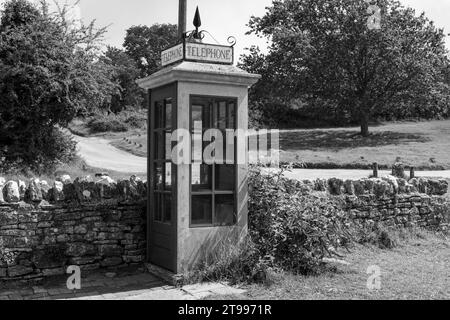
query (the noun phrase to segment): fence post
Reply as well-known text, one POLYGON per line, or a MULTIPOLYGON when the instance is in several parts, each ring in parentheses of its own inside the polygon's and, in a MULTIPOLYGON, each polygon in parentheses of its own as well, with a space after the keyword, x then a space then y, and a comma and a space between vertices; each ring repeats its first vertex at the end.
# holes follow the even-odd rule
POLYGON ((415 178, 415 169, 412 165, 410 168, 410 180, 415 178))
POLYGON ((378 178, 379 172, 378 172, 379 170, 378 165, 379 164, 375 163, 373 165, 373 176, 374 178, 378 178))

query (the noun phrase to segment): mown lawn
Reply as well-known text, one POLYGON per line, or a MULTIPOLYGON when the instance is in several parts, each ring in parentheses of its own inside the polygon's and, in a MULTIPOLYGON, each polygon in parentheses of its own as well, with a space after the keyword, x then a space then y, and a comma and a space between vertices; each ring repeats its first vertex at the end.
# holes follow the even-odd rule
POLYGON ((337 129, 300 130, 282 131, 281 136, 282 161, 292 162, 301 161, 311 165, 327 168, 364 168, 376 162, 381 166, 390 166, 397 161, 401 161, 407 165, 411 165, 419 169, 450 169, 450 120, 444 121, 388 123, 371 128, 371 137, 363 138, 358 134, 359 128, 337 129))
MULTIPOLYGON (((358 128, 317 129, 305 130, 283 130, 280 135, 281 155, 281 162, 301 162, 307 164, 307 167, 328 169, 339 168, 359 168, 366 169, 376 162, 382 167, 389 167, 397 161, 401 161, 407 165, 415 166, 419 170, 424 169, 433 170, 450 169, 450 120, 443 121, 415 122, 388 123, 379 125, 371 128, 371 135, 367 138, 360 137, 358 128)), ((144 157, 147 155, 147 139, 145 131, 134 131, 130 132, 101 135, 109 140, 116 147, 136 155, 144 157)))
POLYGON ((397 300, 401 299, 412 300, 420 299, 431 300, 437 299, 441 300, 450 298, 450 240, 439 236, 427 235, 425 239, 409 240, 393 250, 383 250, 373 246, 356 246, 344 259, 350 266, 338 264, 336 272, 332 272, 316 277, 308 277, 285 274, 272 275, 273 284, 269 286, 254 285, 244 287, 248 292, 242 296, 214 297, 210 299, 231 299, 318 300, 397 300), (368 290, 367 283, 370 275, 366 273, 370 266, 379 266, 381 273, 381 290, 368 290))

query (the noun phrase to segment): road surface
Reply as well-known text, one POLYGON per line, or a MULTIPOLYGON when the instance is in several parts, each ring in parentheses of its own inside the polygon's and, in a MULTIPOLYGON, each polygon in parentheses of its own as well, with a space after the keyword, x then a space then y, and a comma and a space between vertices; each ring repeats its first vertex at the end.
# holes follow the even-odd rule
MULTIPOLYGON (((307 180, 324 179, 337 178, 345 180, 355 180, 363 178, 368 178, 372 174, 372 170, 345 170, 337 169, 333 170, 313 169, 297 169, 290 172, 286 172, 285 176, 291 179, 298 180, 307 180)), ((424 177, 441 178, 445 178, 450 179, 450 171, 416 171, 416 177, 424 177)), ((379 171, 379 176, 381 177, 386 176, 391 174, 391 171, 379 171)), ((410 173, 408 171, 407 175, 410 173)))
MULTIPOLYGON (((94 137, 90 138, 86 138, 73 136, 78 143, 78 151, 80 155, 86 162, 89 166, 101 169, 111 170, 119 172, 130 173, 147 173, 147 158, 135 156, 125 151, 113 147, 108 140, 94 137)), ((297 169, 285 173, 288 178, 299 180, 307 180, 337 178, 344 179, 356 179, 367 178, 372 173, 371 170, 347 170, 335 169, 331 170, 315 169, 297 169)), ((416 177, 425 177, 446 178, 450 179, 450 171, 420 171, 416 172, 416 177)), ((390 175, 390 171, 379 171, 380 176, 390 175)))
POLYGON ((138 174, 147 172, 147 159, 142 157, 135 156, 125 151, 116 148, 110 145, 110 141, 103 139, 94 137, 90 138, 85 138, 77 136, 74 136, 75 141, 78 143, 77 147, 79 155, 84 159, 89 166, 100 169, 104 169, 124 173, 134 173, 138 174))

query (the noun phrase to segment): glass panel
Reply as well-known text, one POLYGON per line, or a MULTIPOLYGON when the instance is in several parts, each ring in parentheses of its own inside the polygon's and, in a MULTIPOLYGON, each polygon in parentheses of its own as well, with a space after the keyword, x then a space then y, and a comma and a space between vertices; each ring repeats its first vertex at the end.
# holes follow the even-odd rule
POLYGON ((216 190, 223 191, 234 191, 235 189, 235 166, 233 165, 216 165, 215 168, 215 186, 216 190))
POLYGON ((169 195, 164 195, 164 210, 162 220, 163 223, 170 223, 171 221, 171 215, 172 201, 172 197, 169 195))
POLYGON ((202 115, 203 107, 204 106, 198 105, 193 105, 192 108, 192 114, 191 125, 191 129, 193 129, 196 127, 195 124, 196 122, 201 123, 202 123, 201 127, 203 127, 202 115))
POLYGON ((154 127, 156 129, 160 129, 162 124, 162 118, 163 106, 161 102, 156 102, 155 105, 155 110, 154 127))
POLYGON ((234 199, 234 195, 217 195, 215 198, 215 226, 234 226, 237 222, 237 218, 235 212, 234 199))
POLYGON ((235 152, 236 154, 236 148, 235 144, 239 140, 235 139, 235 134, 234 130, 230 129, 226 129, 228 130, 223 131, 224 143, 224 149, 223 153, 224 157, 224 163, 229 164, 235 164, 236 157, 235 152))
POLYGON ((203 129, 204 130, 211 128, 211 113, 210 109, 211 109, 209 105, 195 104, 192 107, 192 112, 191 127, 192 131, 193 129, 198 127, 203 129))
POLYGON ((205 191, 211 191, 212 189, 212 166, 203 164, 192 164, 192 191, 194 192, 205 191))
POLYGON ((164 147, 165 151, 165 160, 172 160, 172 140, 171 142, 172 137, 172 133, 168 132, 166 132, 165 135, 165 143, 164 147))
POLYGON ((168 99, 166 100, 165 111, 165 128, 167 129, 171 129, 172 127, 172 111, 173 113, 172 99, 168 99))
POLYGON ((200 131, 194 130, 192 136, 192 161, 195 163, 199 164, 203 162, 203 137, 201 129, 200 131))
POLYGON ((162 143, 162 135, 159 133, 155 133, 154 136, 154 159, 157 160, 162 160, 163 158, 163 149, 164 147, 162 143))
POLYGON ((225 129, 227 128, 227 103, 225 102, 218 102, 220 103, 215 103, 216 109, 216 117, 215 128, 224 130, 225 129))
POLYGON ((228 104, 227 113, 227 129, 236 129, 236 108, 235 103, 230 103, 228 104))
POLYGON ((160 164, 155 164, 155 169, 154 167, 155 173, 155 189, 161 191, 163 187, 163 166, 160 164))
POLYGON ((166 163, 165 168, 165 188, 166 190, 170 190, 172 187, 172 163, 166 163))
POLYGON ((192 196, 192 225, 212 225, 212 196, 192 196))
POLYGON ((155 193, 154 196, 154 220, 160 222, 162 221, 162 209, 161 194, 155 193))

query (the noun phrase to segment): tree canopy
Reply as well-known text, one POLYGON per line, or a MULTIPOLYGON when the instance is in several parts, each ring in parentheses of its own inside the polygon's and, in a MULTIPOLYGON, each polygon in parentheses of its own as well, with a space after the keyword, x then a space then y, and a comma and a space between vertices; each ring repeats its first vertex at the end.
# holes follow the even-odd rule
POLYGON ((109 46, 102 58, 104 62, 110 66, 113 70, 111 75, 111 79, 119 84, 120 88, 118 93, 112 96, 110 106, 110 110, 115 113, 117 113, 123 110, 127 107, 141 107, 144 99, 145 92, 139 88, 135 81, 140 77, 140 71, 133 59, 123 50, 109 46))
POLYGON ((373 1, 381 10, 381 29, 369 28, 369 1, 361 0, 274 0, 263 17, 252 17, 249 24, 251 32, 272 41, 267 54, 262 54, 258 48, 252 48, 249 53, 242 57, 241 67, 263 75, 262 81, 254 88, 253 98, 257 100, 275 100, 290 103, 295 100, 311 105, 319 104, 329 106, 358 119, 361 125, 361 134, 369 135, 369 121, 374 114, 383 110, 390 111, 400 107, 406 115, 408 110, 415 110, 424 114, 438 113, 449 109, 449 101, 448 70, 449 62, 445 45, 445 35, 442 29, 438 29, 424 14, 417 15, 413 9, 405 7, 395 0, 383 0, 373 1))
POLYGON ((44 170, 59 161, 63 161, 73 154, 74 144, 59 131, 58 127, 65 127, 76 116, 103 106, 117 90, 116 84, 110 80, 111 68, 98 58, 99 41, 104 33, 103 29, 96 30, 93 24, 78 26, 72 25, 70 20, 58 14, 50 14, 44 1, 42 7, 35 7, 25 0, 12 0, 6 3, 5 8, 1 13, 0 40, 0 159, 3 167, 9 164, 20 163, 38 171, 44 170))
POLYGON ((127 54, 135 61, 141 73, 141 77, 145 77, 157 71, 161 65, 161 52, 165 49, 176 43, 178 39, 177 30, 178 30, 177 25, 169 24, 155 24, 150 27, 142 25, 132 27, 127 30, 125 40, 123 45, 127 54))

